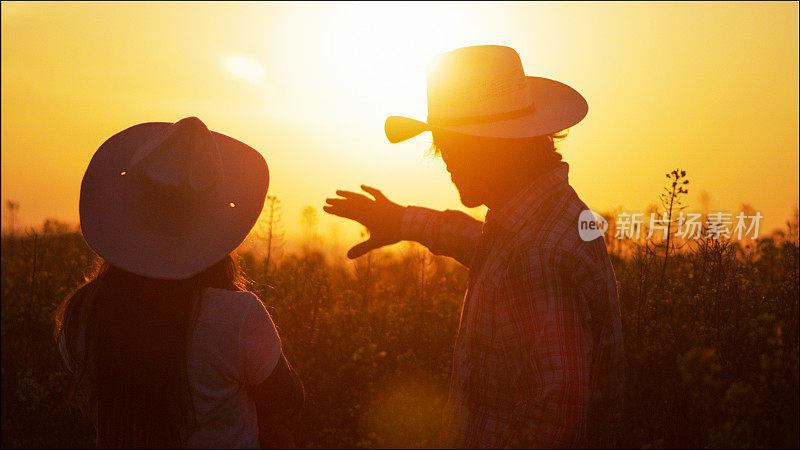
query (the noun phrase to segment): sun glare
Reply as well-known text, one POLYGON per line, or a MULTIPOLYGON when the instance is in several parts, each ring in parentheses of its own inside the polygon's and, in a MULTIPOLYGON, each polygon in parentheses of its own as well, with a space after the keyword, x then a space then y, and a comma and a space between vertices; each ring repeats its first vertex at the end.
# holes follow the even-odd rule
POLYGON ((426 110, 425 77, 428 62, 435 54, 472 43, 463 41, 465 36, 473 36, 467 25, 474 22, 464 10, 447 4, 382 4, 350 5, 336 9, 322 25, 319 35, 332 37, 322 55, 321 65, 327 69, 326 73, 332 86, 360 104, 352 105, 363 112, 387 114, 391 112, 424 115, 426 110))
MULTIPOLYGON (((269 83, 261 86, 270 92, 270 100, 265 106, 271 118, 304 127, 314 123, 315 130, 340 136, 361 136, 360 142, 384 142, 383 120, 393 114, 423 119, 427 115, 426 78, 428 62, 437 54, 464 46, 491 43, 510 44, 503 12, 504 6, 492 8, 484 4, 414 3, 382 3, 299 3, 282 11, 274 18, 275 24, 259 36, 265 47, 251 55, 269 62, 269 83)), ((343 153, 349 160, 365 164, 418 164, 419 155, 393 158, 382 152, 366 152, 358 145, 349 145, 343 153)))

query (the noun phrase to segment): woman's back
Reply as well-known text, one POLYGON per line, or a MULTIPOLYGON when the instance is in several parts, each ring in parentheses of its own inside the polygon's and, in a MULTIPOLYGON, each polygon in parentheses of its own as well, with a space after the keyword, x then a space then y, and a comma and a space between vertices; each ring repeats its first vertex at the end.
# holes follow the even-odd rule
MULTIPOLYGON (((259 446, 259 429, 255 401, 248 393, 248 387, 255 386, 267 379, 281 358, 281 343, 273 322, 260 300, 252 292, 207 288, 202 292, 196 320, 187 348, 187 375, 191 404, 187 411, 186 423, 190 424, 181 436, 185 447, 209 447, 250 448, 259 446)), ((71 354, 62 334, 59 344, 62 355, 69 369, 74 372, 80 371, 79 362, 85 359, 85 322, 77 322, 75 349, 77 354, 71 354)), ((98 445, 104 447, 118 446, 106 436, 98 434, 98 445)), ((90 392, 94 387, 90 378, 84 378, 82 388, 90 392)), ((93 418, 97 422, 97 414, 103 414, 103 409, 95 404, 93 418)), ((86 318, 85 311, 79 311, 80 316, 86 318)))

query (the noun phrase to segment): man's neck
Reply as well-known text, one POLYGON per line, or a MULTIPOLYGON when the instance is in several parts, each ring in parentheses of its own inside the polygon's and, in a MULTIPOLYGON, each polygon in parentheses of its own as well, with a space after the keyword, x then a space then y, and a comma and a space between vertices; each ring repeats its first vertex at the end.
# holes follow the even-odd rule
POLYGON ((535 180, 551 169, 553 167, 547 167, 540 170, 511 173, 505 176, 495 184, 496 189, 489 193, 485 204, 489 209, 498 211, 507 205, 509 201, 515 197, 518 193, 527 187, 535 180))
POLYGON ((500 210, 523 189, 529 185, 533 180, 532 176, 527 178, 528 179, 519 178, 512 180, 507 180, 495 190, 489 194, 485 204, 490 210, 500 210))

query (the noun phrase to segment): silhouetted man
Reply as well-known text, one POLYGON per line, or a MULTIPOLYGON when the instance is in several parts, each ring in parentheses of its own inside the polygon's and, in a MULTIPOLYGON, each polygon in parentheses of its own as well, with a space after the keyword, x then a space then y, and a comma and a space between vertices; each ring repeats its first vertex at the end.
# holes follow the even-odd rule
POLYGON ((326 212, 358 221, 369 229, 370 238, 349 250, 348 256, 353 259, 379 247, 405 240, 419 241, 436 254, 451 256, 470 269, 470 274, 456 342, 446 421, 449 446, 460 447, 502 447, 509 446, 564 447, 607 446, 613 444, 620 415, 623 361, 621 328, 615 278, 600 232, 588 237, 579 231, 579 215, 588 209, 568 183, 568 166, 554 147, 558 133, 581 121, 589 109, 583 97, 567 85, 545 78, 525 76, 519 56, 512 48, 497 46, 465 47, 439 56, 428 75, 428 123, 394 116, 386 120, 386 135, 393 144, 431 130, 435 150, 442 158, 465 207, 488 206, 485 223, 460 212, 401 206, 388 200, 378 189, 361 186, 373 199, 355 192, 337 191, 339 198, 327 199, 326 212))

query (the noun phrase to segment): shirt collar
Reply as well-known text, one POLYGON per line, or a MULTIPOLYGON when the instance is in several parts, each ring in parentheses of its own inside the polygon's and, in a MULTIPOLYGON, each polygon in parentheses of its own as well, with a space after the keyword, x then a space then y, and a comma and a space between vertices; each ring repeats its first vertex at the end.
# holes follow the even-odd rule
POLYGON ((496 226, 500 226, 514 233, 518 232, 534 213, 546 198, 558 192, 568 185, 568 163, 562 161, 556 166, 537 178, 519 192, 505 205, 501 208, 487 212, 484 228, 492 228, 496 226))

